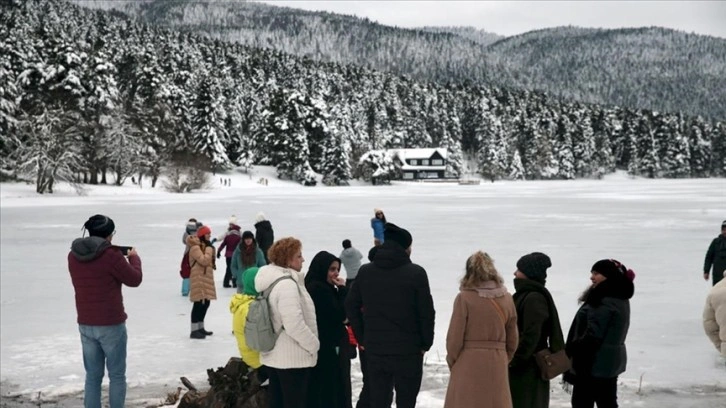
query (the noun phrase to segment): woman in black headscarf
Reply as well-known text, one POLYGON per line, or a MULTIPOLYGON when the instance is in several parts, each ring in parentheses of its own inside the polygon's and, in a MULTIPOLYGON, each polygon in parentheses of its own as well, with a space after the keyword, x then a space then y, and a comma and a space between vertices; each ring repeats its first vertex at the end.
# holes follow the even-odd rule
POLYGON ((591 285, 580 298, 582 305, 576 314, 569 331, 566 346, 567 353, 572 362, 572 369, 564 375, 564 380, 573 385, 572 400, 572 408, 591 407, 595 404, 600 408, 617 407, 617 377, 626 370, 627 359, 625 341, 628 332, 630 320, 630 300, 634 293, 634 272, 614 259, 604 259, 595 263, 591 269, 591 285))
POLYGON ((549 406, 550 382, 542 378, 534 356, 536 352, 548 348, 554 352, 564 349, 564 341, 556 306, 550 293, 545 287, 547 268, 551 267, 551 260, 546 254, 535 252, 520 258, 516 265, 514 284, 515 290, 513 297, 517 312, 519 336, 519 344, 509 367, 510 388, 514 408, 545 408, 549 406))
POLYGON ((325 251, 315 254, 305 278, 305 285, 315 305, 317 325, 320 344, 317 363, 313 369, 306 408, 351 408, 350 362, 348 353, 350 348, 347 332, 345 328, 346 319, 344 306, 344 301, 346 293, 345 280, 339 277, 341 262, 335 255, 325 251))

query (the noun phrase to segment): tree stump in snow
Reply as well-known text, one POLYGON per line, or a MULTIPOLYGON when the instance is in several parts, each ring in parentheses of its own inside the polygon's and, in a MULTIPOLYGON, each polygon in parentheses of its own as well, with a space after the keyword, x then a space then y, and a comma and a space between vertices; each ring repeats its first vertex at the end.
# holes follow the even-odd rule
POLYGON ((227 365, 216 370, 211 369, 207 370, 210 389, 205 392, 198 391, 188 380, 185 384, 190 391, 185 394, 178 407, 183 408, 262 408, 267 407, 267 387, 261 387, 261 380, 259 371, 250 369, 240 358, 234 357, 228 361, 227 365))

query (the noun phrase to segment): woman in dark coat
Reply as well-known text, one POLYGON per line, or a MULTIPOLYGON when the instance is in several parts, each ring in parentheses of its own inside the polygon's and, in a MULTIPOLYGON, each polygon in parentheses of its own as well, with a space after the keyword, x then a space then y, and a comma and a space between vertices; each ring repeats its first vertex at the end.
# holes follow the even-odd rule
POLYGON ((321 251, 313 259, 305 278, 305 285, 315 305, 317 323, 320 346, 317 363, 313 369, 306 408, 351 408, 350 364, 348 350, 350 346, 345 324, 346 318, 344 306, 344 300, 346 295, 345 280, 339 276, 341 263, 339 258, 329 252, 321 251))
POLYGON ((605 258, 595 263, 591 270, 591 285, 580 298, 582 305, 576 314, 569 331, 566 346, 567 353, 572 361, 572 369, 564 375, 564 380, 573 385, 572 408, 592 408, 595 403, 598 408, 617 407, 617 377, 626 370, 627 357, 625 343, 630 321, 630 309, 629 300, 634 294, 634 272, 615 260, 605 258))
POLYGON ((550 382, 542 378, 534 356, 536 352, 548 348, 554 352, 564 349, 565 345, 556 306, 550 293, 545 287, 547 269, 552 265, 549 257, 542 253, 536 252, 521 257, 516 265, 514 285, 516 291, 513 297, 517 312, 517 324, 519 332, 519 345, 509 366, 509 379, 513 408, 545 408, 549 406, 550 382))

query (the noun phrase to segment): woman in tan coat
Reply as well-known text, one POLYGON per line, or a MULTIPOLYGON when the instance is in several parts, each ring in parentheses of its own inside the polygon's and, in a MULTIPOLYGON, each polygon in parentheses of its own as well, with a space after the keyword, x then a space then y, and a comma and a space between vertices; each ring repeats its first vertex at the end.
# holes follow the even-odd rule
POLYGON ((460 292, 455 299, 452 315, 447 335, 447 362, 451 371, 444 408, 487 408, 512 408, 512 403, 508 379, 508 366, 518 345, 517 316, 512 297, 503 285, 503 279, 494 267, 492 258, 487 254, 479 251, 469 257, 466 263, 466 274, 461 281, 460 292))
POLYGON ((191 331, 190 338, 195 339, 204 339, 205 337, 213 334, 213 332, 204 330, 204 320, 211 300, 216 300, 216 291, 214 278, 215 260, 215 249, 210 241, 211 235, 211 229, 207 226, 202 226, 197 231, 196 235, 187 236, 187 243, 189 247, 189 262, 191 267, 190 278, 190 290, 189 297, 190 301, 194 302, 191 314, 191 331))

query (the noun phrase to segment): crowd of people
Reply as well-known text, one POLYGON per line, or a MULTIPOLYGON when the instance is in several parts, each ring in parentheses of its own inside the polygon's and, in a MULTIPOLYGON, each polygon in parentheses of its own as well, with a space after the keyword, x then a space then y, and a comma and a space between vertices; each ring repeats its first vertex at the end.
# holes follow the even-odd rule
MULTIPOLYGON (((304 273, 303 242, 290 236, 275 241, 271 224, 261 212, 256 218, 256 233, 242 230, 233 215, 224 235, 213 239, 210 227, 192 218, 185 227, 182 266, 182 292, 192 303, 190 339, 203 339, 213 334, 205 329, 204 319, 211 301, 217 298, 213 271, 224 248, 227 264, 223 286, 237 288, 229 303, 233 330, 242 359, 267 385, 270 407, 352 408, 351 359, 359 358, 364 383, 355 408, 390 407, 394 399, 398 408, 415 407, 422 381, 424 356, 434 342, 435 308, 426 270, 411 260, 413 237, 409 230, 387 221, 382 210, 376 209, 371 222, 375 244, 368 252, 368 263, 348 239, 343 240, 341 255, 319 250, 304 273), (265 292, 276 340, 270 351, 254 351, 245 340, 245 324, 252 302, 265 292), (347 280, 339 276, 344 266, 347 280), (213 245, 222 241, 218 252, 213 245)), ((618 376, 626 370, 627 356, 625 344, 630 323, 630 300, 635 292, 633 271, 615 259, 600 259, 590 267, 590 284, 579 298, 580 304, 565 338, 554 300, 546 287, 547 271, 553 265, 549 256, 540 252, 527 253, 516 262, 513 294, 509 293, 491 255, 479 250, 467 258, 459 292, 455 298, 446 338, 446 359, 450 372, 444 407, 549 407, 550 381, 537 359, 540 352, 565 353, 569 362, 561 376, 570 389, 572 408, 617 407, 618 376)), ((133 248, 125 254, 111 243, 116 229, 111 218, 96 214, 83 225, 89 236, 76 239, 67 258, 75 292, 86 374, 85 407, 100 407, 104 362, 110 374, 109 406, 122 407, 125 399, 126 319, 121 298, 121 285, 138 286, 142 281, 141 260, 133 248)), ((707 252, 707 270, 713 265, 714 286, 704 307, 704 329, 717 348, 726 358, 726 280, 719 281, 724 269, 726 220, 721 234, 707 252)))

